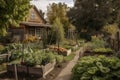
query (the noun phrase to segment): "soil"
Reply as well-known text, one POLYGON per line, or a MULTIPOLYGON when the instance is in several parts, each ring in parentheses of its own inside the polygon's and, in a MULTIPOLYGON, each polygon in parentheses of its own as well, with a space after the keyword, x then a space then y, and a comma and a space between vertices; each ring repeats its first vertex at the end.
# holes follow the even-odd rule
MULTIPOLYGON (((54 80, 52 79, 56 78, 56 75, 57 77, 62 70, 63 69, 66 67, 69 62, 64 62, 59 65, 55 66, 55 69, 51 71, 47 76, 46 74, 46 78, 42 78, 36 77, 32 75, 28 75, 30 76, 28 77, 27 78, 28 74, 25 74, 21 73, 23 74, 18 74, 18 78, 20 78, 17 80, 54 80)), ((7 73, 0 74, 0 80, 15 80, 14 75, 13 73, 9 73, 5 72, 7 73)))

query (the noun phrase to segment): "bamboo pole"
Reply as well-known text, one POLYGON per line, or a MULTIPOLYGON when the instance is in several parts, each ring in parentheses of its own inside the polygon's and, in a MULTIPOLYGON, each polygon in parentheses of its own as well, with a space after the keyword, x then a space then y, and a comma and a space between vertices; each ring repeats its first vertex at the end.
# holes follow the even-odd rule
POLYGON ((15 75, 15 80, 18 80, 17 69, 16 63, 15 65, 14 63, 15 75))

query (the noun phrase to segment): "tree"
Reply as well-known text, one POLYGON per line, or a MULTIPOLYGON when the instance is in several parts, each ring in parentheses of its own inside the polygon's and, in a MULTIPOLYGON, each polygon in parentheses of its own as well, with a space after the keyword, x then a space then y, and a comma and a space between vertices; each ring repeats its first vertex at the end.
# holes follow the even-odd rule
POLYGON ((29 13, 30 5, 30 0, 1 0, 0 3, 0 35, 5 35, 6 31, 10 25, 18 26, 18 25, 20 22, 25 20, 27 18, 25 16, 29 13))
POLYGON ((39 10, 39 12, 44 18, 45 13, 41 10, 39 10))
POLYGON ((47 16, 48 20, 52 25, 57 17, 58 19, 59 17, 61 24, 62 22, 62 24, 64 28, 64 29, 66 33, 68 29, 72 27, 69 27, 72 25, 69 20, 67 16, 67 13, 69 9, 69 7, 66 7, 68 6, 64 3, 57 3, 59 4, 54 3, 52 4, 50 4, 47 8, 47 16))
POLYGON ((85 29, 89 31, 94 30, 100 30, 104 25, 109 24, 118 23, 120 20, 120 0, 76 0, 75 3, 74 7, 70 9, 69 13, 68 14, 69 18, 74 25, 77 26, 77 30, 80 30, 85 29))
POLYGON ((104 34, 108 36, 108 35, 112 37, 115 37, 116 36, 116 32, 120 31, 117 24, 108 24, 110 25, 105 25, 102 30, 104 33, 104 34))
POLYGON ((53 31, 55 31, 56 41, 63 42, 64 40, 64 29, 62 23, 61 23, 59 18, 56 18, 53 23, 53 31))
POLYGON ((47 42, 50 44, 55 44, 59 42, 61 42, 61 44, 64 40, 64 29, 62 23, 61 23, 59 18, 56 18, 53 23, 53 26, 49 35, 48 38, 47 42))

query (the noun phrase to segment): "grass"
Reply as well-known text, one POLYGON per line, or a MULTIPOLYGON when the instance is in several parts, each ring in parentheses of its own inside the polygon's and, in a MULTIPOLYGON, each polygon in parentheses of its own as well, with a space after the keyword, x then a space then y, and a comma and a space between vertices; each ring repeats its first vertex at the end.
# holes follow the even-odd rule
POLYGON ((64 61, 70 61, 75 57, 75 53, 72 53, 68 56, 64 56, 64 61))

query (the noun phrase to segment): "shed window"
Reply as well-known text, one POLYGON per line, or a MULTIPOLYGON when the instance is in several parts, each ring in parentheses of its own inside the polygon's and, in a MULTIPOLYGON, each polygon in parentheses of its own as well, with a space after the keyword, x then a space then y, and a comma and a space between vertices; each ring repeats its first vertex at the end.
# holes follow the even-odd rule
POLYGON ((29 34, 33 36, 35 36, 35 28, 29 28, 29 34))
POLYGON ((41 37, 41 32, 40 28, 36 28, 36 35, 39 37, 41 37))

